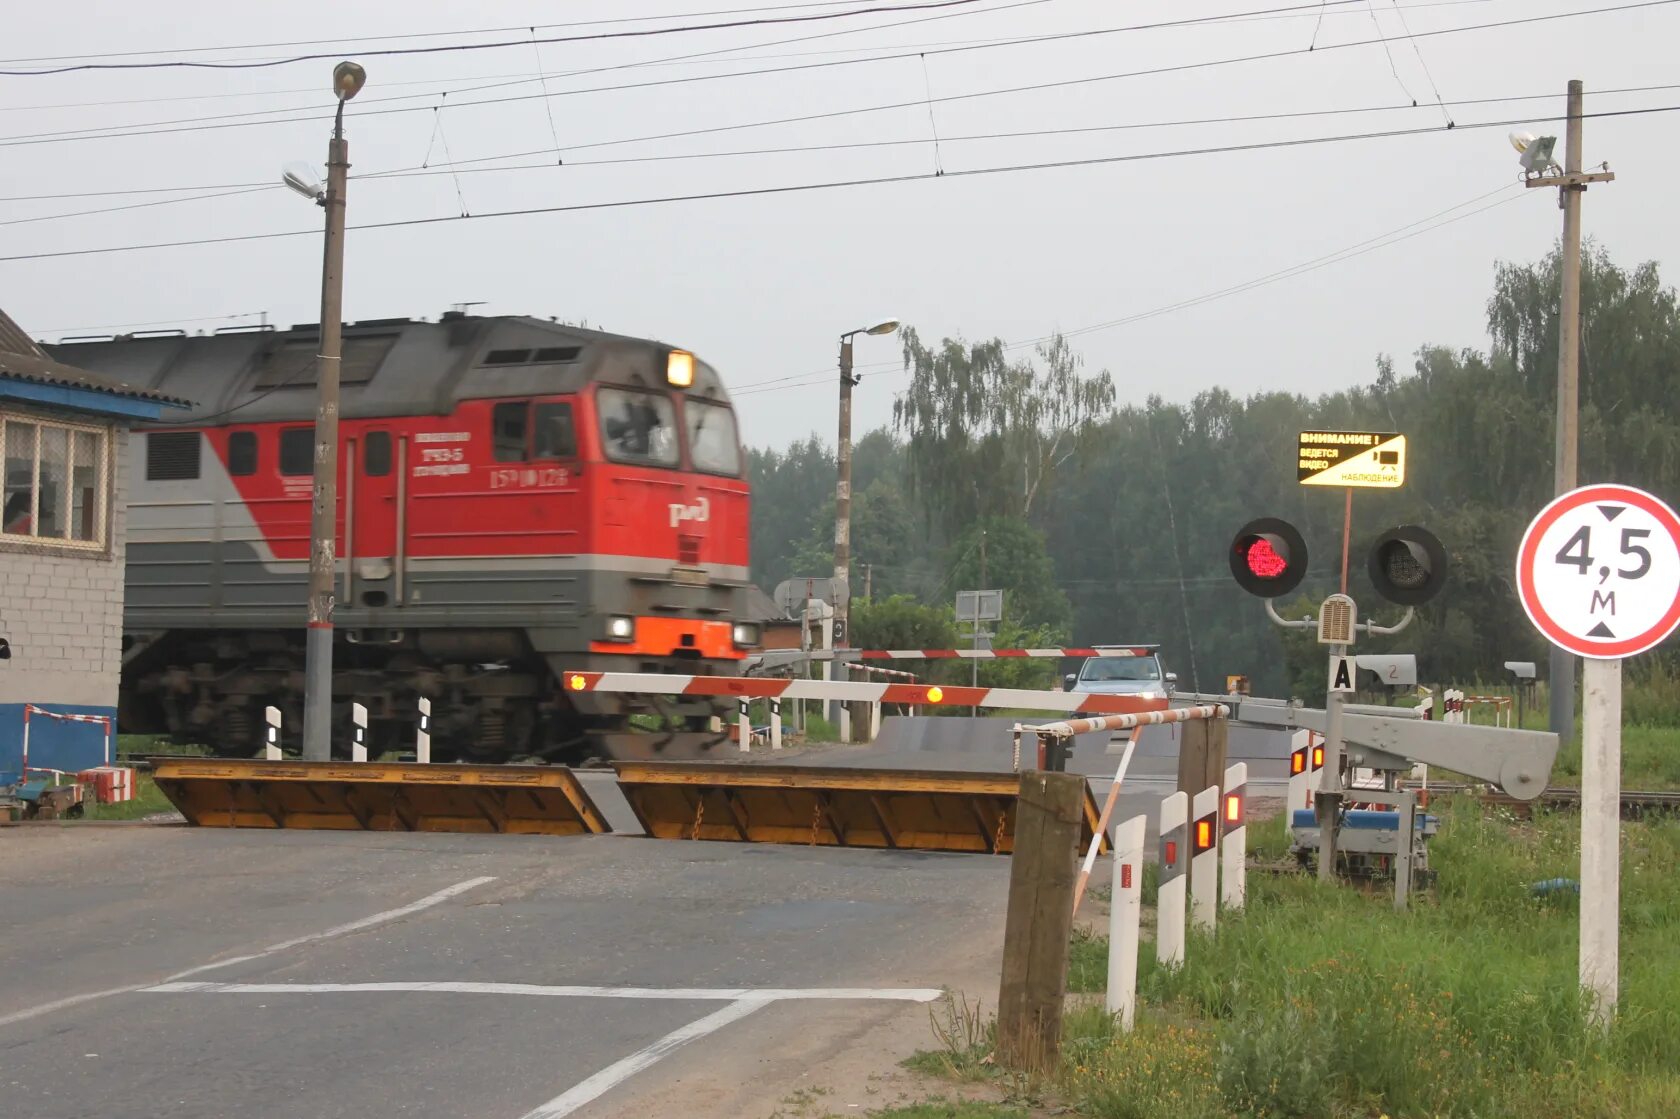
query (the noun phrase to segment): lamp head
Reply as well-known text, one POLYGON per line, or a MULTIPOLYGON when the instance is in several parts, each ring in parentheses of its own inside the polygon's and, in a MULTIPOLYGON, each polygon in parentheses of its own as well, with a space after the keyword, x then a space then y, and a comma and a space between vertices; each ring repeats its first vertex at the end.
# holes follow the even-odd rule
POLYGON ((342 61, 333 70, 333 88, 340 102, 350 100, 362 89, 366 80, 366 72, 362 66, 352 61, 342 61))

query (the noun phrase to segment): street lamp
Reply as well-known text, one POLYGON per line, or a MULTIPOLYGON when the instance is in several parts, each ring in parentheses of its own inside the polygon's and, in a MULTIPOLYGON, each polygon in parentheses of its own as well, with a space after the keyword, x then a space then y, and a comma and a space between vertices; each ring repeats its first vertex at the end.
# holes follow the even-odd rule
POLYGON ((897 331, 899 323, 898 319, 887 319, 868 327, 845 332, 840 337, 840 387, 837 456, 838 476, 836 498, 835 563, 833 580, 835 647, 844 647, 848 640, 851 484, 851 412, 852 390, 858 379, 853 374, 853 339, 857 334, 884 335, 897 331))
POLYGON ((338 453, 338 430, 346 189, 349 161, 342 125, 345 103, 359 92, 367 80, 365 70, 356 62, 343 61, 333 69, 333 89, 338 101, 327 163, 328 177, 324 193, 290 168, 282 177, 286 186, 313 199, 326 210, 317 380, 318 402, 316 422, 306 645, 303 759, 330 761, 333 669, 333 625, 338 453))

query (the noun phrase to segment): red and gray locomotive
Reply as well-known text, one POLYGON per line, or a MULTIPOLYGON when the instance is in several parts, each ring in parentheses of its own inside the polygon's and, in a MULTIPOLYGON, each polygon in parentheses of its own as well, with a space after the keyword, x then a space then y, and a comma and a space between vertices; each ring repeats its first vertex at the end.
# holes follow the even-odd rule
MULTIPOLYGON (((690 753, 721 742, 709 699, 625 707, 615 697, 569 694, 560 683, 563 669, 731 674, 759 637, 747 615, 749 493, 734 413, 717 371, 689 352, 659 343, 525 317, 480 317, 452 311, 434 322, 399 319, 346 323, 342 344, 334 722, 345 727, 351 702, 368 706, 374 750, 411 740, 419 697, 431 699, 434 750, 442 757, 481 760, 690 753)), ((265 706, 281 708, 289 737, 301 728, 304 624, 308 569, 319 326, 187 334, 177 331, 69 341, 49 348, 59 360, 196 403, 184 420, 138 429, 130 439, 124 661, 119 717, 124 733, 165 733, 239 755, 260 750, 265 706)))

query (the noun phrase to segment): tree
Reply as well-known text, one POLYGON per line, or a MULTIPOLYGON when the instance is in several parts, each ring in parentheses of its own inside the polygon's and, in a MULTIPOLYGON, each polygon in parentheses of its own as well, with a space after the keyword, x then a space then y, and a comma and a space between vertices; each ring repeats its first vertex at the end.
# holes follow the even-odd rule
POLYGON ((972 345, 948 337, 934 350, 924 345, 914 328, 904 328, 903 357, 912 381, 894 402, 894 429, 907 435, 912 481, 923 490, 938 522, 953 531, 985 515, 1024 519, 1032 516, 1036 502, 1062 468, 1077 461, 1100 422, 1112 411, 1116 391, 1107 371, 1087 378, 1079 373, 1082 361, 1058 334, 1036 350, 1043 369, 1031 360, 1009 361, 1001 339, 972 345))
POLYGON ((1056 582, 1054 566, 1045 547, 1044 536, 1019 519, 993 518, 978 521, 952 543, 946 584, 954 590, 1001 589, 1004 593, 1004 618, 1025 627, 1039 627, 1063 640, 1071 616, 1070 605, 1056 582))

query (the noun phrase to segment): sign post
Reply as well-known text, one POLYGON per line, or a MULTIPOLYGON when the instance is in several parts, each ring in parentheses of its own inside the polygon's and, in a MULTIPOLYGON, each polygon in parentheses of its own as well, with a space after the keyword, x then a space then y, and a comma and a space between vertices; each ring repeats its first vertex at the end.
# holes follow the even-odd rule
POLYGON ((1621 708, 1621 660, 1652 648, 1673 633, 1680 621, 1680 517, 1658 497, 1630 487, 1603 483, 1579 488, 1557 497, 1539 513, 1524 534, 1516 560, 1519 595, 1531 622, 1556 646, 1585 659, 1583 696, 1582 839, 1580 886, 1579 980, 1590 999, 1595 1022, 1607 1029, 1617 1004, 1619 975, 1619 863, 1621 708))

